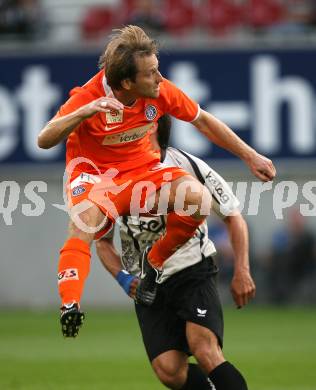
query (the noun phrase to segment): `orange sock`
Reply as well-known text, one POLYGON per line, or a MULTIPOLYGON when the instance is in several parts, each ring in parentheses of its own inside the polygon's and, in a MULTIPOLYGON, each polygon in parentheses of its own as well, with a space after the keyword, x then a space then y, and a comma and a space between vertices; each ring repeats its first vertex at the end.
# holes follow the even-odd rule
POLYGON ((78 302, 79 304, 85 281, 88 275, 90 267, 90 259, 91 257, 89 244, 77 238, 70 238, 65 243, 63 247, 60 251, 60 257, 58 269, 58 284, 59 292, 63 306, 65 303, 78 302))
POLYGON ((181 246, 186 243, 189 239, 193 237, 197 228, 205 220, 198 220, 190 216, 180 216, 173 212, 168 214, 166 226, 166 233, 158 240, 155 243, 152 247, 148 255, 148 259, 154 267, 159 268, 163 265, 164 261, 169 257, 181 246))

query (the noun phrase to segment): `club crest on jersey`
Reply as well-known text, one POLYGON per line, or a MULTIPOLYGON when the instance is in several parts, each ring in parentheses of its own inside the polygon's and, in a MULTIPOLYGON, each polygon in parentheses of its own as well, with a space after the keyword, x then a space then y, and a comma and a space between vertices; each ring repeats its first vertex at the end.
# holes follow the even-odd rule
POLYGON ((147 120, 151 121, 154 120, 157 115, 157 109, 156 107, 152 105, 148 105, 147 107, 146 105, 145 111, 145 115, 147 119, 147 120))
POLYGON ((107 112, 106 113, 106 120, 107 124, 113 124, 122 123, 123 121, 123 110, 111 110, 107 112))
POLYGON ((74 196, 78 196, 80 195, 86 191, 86 188, 80 185, 76 187, 72 190, 72 195, 74 196))

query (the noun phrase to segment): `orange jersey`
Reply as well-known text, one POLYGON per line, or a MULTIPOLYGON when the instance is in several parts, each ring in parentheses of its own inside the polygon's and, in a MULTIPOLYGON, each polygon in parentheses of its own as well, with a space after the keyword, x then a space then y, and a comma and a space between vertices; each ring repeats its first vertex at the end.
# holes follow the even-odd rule
MULTIPOLYGON (((136 168, 160 161, 160 153, 154 150, 150 141, 150 134, 156 129, 158 118, 167 113, 179 119, 190 122, 198 116, 199 106, 166 78, 160 84, 160 94, 158 98, 138 98, 132 106, 124 106, 123 110, 104 113, 97 113, 81 122, 68 138, 66 148, 66 163, 68 164, 72 159, 80 157, 91 160, 100 171, 96 171, 95 167, 86 162, 78 165, 75 170, 73 178, 81 172, 87 172, 93 174, 102 173, 111 167, 117 169, 121 172, 132 170, 136 168)), ((107 84, 103 69, 84 85, 71 90, 69 99, 59 110, 55 117, 67 115, 84 105, 103 96, 115 96, 107 84)))

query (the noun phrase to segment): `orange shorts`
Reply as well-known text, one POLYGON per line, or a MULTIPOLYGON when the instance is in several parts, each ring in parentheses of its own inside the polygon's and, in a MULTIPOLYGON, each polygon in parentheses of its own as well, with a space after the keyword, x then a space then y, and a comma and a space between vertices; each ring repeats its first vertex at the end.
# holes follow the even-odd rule
POLYGON ((82 201, 89 201, 97 206, 107 218, 105 223, 95 235, 95 239, 99 239, 112 228, 115 220, 120 216, 145 214, 150 211, 149 206, 146 202, 149 196, 161 188, 165 183, 173 181, 178 178, 189 174, 181 168, 173 167, 169 167, 162 163, 155 163, 129 171, 120 173, 117 169, 111 168, 101 175, 95 175, 83 172, 73 180, 70 183, 67 187, 68 207, 71 208, 78 205, 82 206, 82 201))

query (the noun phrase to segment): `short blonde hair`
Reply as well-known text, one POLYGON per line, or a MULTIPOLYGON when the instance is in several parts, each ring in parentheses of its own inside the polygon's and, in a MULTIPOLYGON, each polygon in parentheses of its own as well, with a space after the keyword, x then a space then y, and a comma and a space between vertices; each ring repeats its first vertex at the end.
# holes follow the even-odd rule
POLYGON ((111 88, 117 89, 121 89, 121 82, 125 79, 130 79, 134 82, 137 72, 137 68, 135 60, 135 56, 148 56, 153 54, 158 55, 158 47, 157 42, 149 37, 144 30, 137 26, 129 25, 121 29, 113 30, 114 32, 106 48, 104 53, 100 56, 99 63, 100 68, 105 68, 106 72, 107 82, 111 88))

